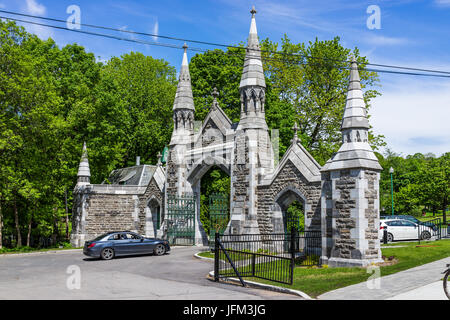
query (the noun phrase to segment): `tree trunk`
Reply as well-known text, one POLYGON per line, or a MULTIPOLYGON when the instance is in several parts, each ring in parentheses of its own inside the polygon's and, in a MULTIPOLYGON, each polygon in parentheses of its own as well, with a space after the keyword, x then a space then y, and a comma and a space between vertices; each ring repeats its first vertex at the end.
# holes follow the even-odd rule
POLYGON ((1 250, 3 246, 2 237, 3 218, 2 213, 2 202, 0 197, 0 250, 1 250))
POLYGON ((67 192, 67 187, 65 190, 65 207, 66 215, 65 219, 66 229, 66 240, 69 240, 69 226, 68 209, 67 192))
POLYGON ((33 212, 32 210, 28 225, 27 242, 27 246, 30 247, 31 233, 31 231, 32 223, 34 210, 33 212))
POLYGON ((17 235, 17 242, 16 247, 18 248, 22 246, 22 241, 20 228, 18 211, 16 199, 15 195, 14 198, 13 203, 14 207, 14 211, 15 223, 17 235))
POLYGON ((443 201, 443 224, 447 224, 446 216, 447 202, 447 196, 444 196, 443 201))
POLYGON ((56 245, 57 240, 59 232, 58 231, 58 221, 57 212, 57 208, 54 208, 53 223, 52 241, 52 245, 56 245))

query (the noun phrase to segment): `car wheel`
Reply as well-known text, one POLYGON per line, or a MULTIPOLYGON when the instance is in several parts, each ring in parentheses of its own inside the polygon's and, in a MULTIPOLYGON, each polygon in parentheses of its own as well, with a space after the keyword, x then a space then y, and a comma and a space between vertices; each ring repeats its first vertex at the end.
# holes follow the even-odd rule
POLYGON ((165 246, 162 244, 158 244, 154 250, 154 254, 160 256, 165 254, 166 250, 165 246))
POLYGON ((425 232, 422 232, 421 236, 421 240, 429 240, 431 238, 431 234, 427 231, 423 231, 425 232))
POLYGON ((110 259, 114 258, 114 250, 111 248, 104 248, 101 252, 101 258, 104 260, 112 260, 110 259))
POLYGON ((394 238, 392 234, 390 233, 388 233, 387 236, 387 241, 389 242, 393 242, 394 238))

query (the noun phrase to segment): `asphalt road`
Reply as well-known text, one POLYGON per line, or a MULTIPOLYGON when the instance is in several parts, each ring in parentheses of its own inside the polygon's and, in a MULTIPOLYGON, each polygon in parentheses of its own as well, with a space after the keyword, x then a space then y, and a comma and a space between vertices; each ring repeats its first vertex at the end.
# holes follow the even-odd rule
POLYGON ((0 255, 0 299, 55 299, 59 300, 74 299, 133 299, 216 300, 255 300, 278 299, 288 300, 301 298, 297 296, 250 288, 244 288, 230 284, 216 283, 206 279, 206 275, 213 269, 213 263, 193 257, 198 248, 190 247, 173 249, 170 254, 159 256, 148 255, 142 256, 122 257, 107 261, 89 258, 83 255, 81 251, 62 251, 54 253, 25 254, 17 255, 0 255))

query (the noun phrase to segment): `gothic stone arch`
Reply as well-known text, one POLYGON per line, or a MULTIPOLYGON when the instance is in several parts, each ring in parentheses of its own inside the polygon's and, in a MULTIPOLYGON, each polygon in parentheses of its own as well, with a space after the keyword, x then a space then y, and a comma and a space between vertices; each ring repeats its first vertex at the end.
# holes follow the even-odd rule
POLYGON ((261 233, 284 232, 283 227, 283 218, 280 214, 282 210, 280 203, 288 192, 294 195, 299 199, 303 199, 305 219, 305 230, 316 230, 320 231, 321 216, 320 201, 320 192, 321 188, 320 181, 316 182, 309 182, 289 159, 269 184, 258 186, 257 194, 258 196, 258 222, 261 233))

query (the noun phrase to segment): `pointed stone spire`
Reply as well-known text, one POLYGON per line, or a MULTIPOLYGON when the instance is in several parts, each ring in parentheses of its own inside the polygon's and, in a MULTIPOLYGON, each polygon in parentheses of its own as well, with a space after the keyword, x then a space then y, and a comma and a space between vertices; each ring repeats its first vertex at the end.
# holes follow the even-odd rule
MULTIPOLYGON (((194 119, 194 114, 195 110, 191 84, 191 80, 188 63, 187 52, 188 47, 185 42, 183 47, 184 51, 177 89, 174 101, 173 110, 174 129, 172 133, 172 137, 187 136, 193 135, 194 119)), ((171 141, 175 143, 176 139, 171 141)))
POLYGON ((248 39, 248 43, 247 45, 243 71, 240 84, 240 89, 248 86, 260 86, 264 88, 266 87, 264 74, 262 65, 261 56, 261 51, 258 38, 255 16, 256 12, 254 5, 250 13, 252 14, 251 23, 248 39))
POLYGON ((186 42, 183 46, 184 51, 177 89, 173 107, 173 110, 180 109, 195 110, 194 105, 191 84, 191 79, 189 69, 187 54, 187 50, 188 46, 187 47, 186 42))
POLYGON ((261 51, 258 38, 255 16, 256 12, 254 6, 250 12, 252 15, 250 29, 246 51, 246 54, 239 88, 241 105, 241 115, 240 124, 242 128, 251 128, 268 130, 267 124, 265 120, 265 91, 266 87, 261 55, 261 51))
POLYGON ((77 177, 78 177, 77 181, 77 185, 83 185, 90 184, 90 171, 87 151, 86 142, 84 142, 82 151, 82 155, 79 166, 77 177))
POLYGON ((339 170, 344 169, 361 168, 377 170, 383 169, 378 162, 378 160, 368 142, 368 131, 370 127, 368 121, 366 107, 361 87, 358 65, 354 56, 351 56, 351 64, 350 77, 345 108, 341 126, 342 138, 342 145, 338 151, 323 167, 321 171, 339 170))
POLYGON ((370 129, 368 122, 366 108, 360 82, 360 78, 358 70, 358 65, 354 56, 350 58, 352 59, 350 71, 350 79, 348 88, 346 105, 345 109, 342 123, 341 130, 352 129, 350 128, 359 129, 357 128, 366 129, 370 129))

